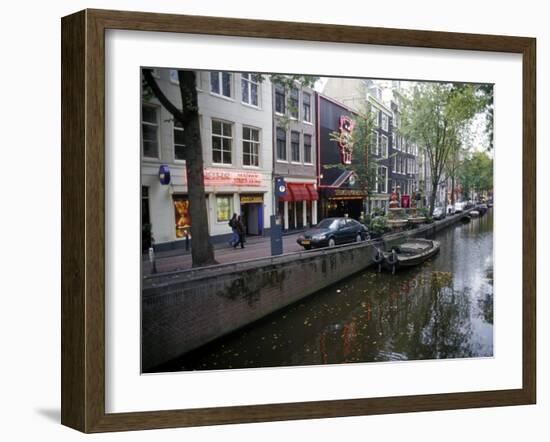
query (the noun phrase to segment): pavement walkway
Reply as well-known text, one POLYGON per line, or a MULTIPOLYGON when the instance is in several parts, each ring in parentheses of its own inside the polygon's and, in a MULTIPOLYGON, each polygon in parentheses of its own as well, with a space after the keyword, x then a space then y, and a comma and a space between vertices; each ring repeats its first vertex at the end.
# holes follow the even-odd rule
MULTIPOLYGON (((214 246, 215 259, 221 264, 236 262, 271 256, 271 249, 270 236, 265 237, 247 237, 244 248, 234 248, 226 244, 218 244, 214 246)), ((156 262, 157 272, 161 273, 188 269, 192 267, 191 253, 182 250, 172 250, 164 252, 160 252, 156 254, 156 262)), ((283 236, 283 253, 288 253, 301 251, 304 249, 295 242, 300 233, 296 233, 283 236)), ((142 266, 143 275, 148 275, 152 273, 152 268, 147 255, 143 255, 142 266)))

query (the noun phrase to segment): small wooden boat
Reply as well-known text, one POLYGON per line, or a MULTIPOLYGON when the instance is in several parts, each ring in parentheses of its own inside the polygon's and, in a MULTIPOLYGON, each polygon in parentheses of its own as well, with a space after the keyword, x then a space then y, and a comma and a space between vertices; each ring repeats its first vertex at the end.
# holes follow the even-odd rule
POLYGON ((440 249, 440 241, 421 239, 410 239, 398 246, 393 247, 390 251, 383 252, 383 266, 394 273, 399 268, 415 266, 423 262, 438 253, 440 249))

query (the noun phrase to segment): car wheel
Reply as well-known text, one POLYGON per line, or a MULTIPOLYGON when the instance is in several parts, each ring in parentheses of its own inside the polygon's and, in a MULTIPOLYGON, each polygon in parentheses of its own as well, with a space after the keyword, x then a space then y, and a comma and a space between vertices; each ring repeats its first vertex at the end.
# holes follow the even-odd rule
POLYGON ((355 240, 357 242, 361 242, 363 239, 361 234, 357 234, 355 240))
POLYGON ((335 240, 334 238, 330 238, 328 241, 328 246, 330 247, 334 247, 336 245, 335 240))

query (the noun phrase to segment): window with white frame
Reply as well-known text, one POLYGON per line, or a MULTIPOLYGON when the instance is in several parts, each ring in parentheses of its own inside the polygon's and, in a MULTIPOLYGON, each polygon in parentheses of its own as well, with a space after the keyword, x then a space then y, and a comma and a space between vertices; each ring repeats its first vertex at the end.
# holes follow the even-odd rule
POLYGON ((290 89, 289 100, 289 109, 290 117, 296 119, 298 119, 299 115, 299 92, 297 88, 292 88, 290 89))
POLYGON ((242 102, 257 107, 259 104, 259 78, 258 74, 244 73, 241 76, 242 102))
POLYGON ((216 198, 217 208, 216 206, 217 218, 217 222, 225 222, 229 221, 232 215, 233 209, 233 195, 217 195, 216 198))
POLYGON ((294 162, 300 162, 300 133, 292 130, 291 135, 291 161, 294 162))
POLYGON ((395 155, 393 156, 392 165, 392 172, 395 173, 397 172, 397 156, 395 155))
POLYGON ((383 112, 382 111, 381 118, 381 122, 382 128, 384 131, 388 131, 389 129, 389 116, 383 112))
POLYGON ((215 94, 230 98, 232 97, 231 85, 232 81, 232 74, 228 72, 212 71, 210 74, 210 91, 215 94))
POLYGON ((276 148, 277 160, 282 161, 287 161, 287 157, 286 136, 286 131, 281 128, 276 128, 276 148))
POLYGON ((243 165, 250 166, 259 167, 260 136, 259 129, 248 127, 243 127, 243 165))
POLYGON ((312 164, 312 136, 308 134, 304 134, 304 163, 307 164, 312 164))
POLYGON ((378 132, 374 131, 376 132, 371 133, 370 140, 371 138, 370 145, 370 150, 371 154, 375 155, 379 155, 379 136, 378 132))
POLYGON ((232 124, 218 120, 212 120, 212 157, 213 163, 222 164, 232 164, 232 124))
POLYGON ((388 156, 388 137, 384 135, 381 135, 380 149, 380 153, 382 158, 387 158, 388 156))
POLYGON ((278 114, 284 115, 286 111, 286 95, 284 86, 280 85, 276 84, 278 85, 275 85, 275 112, 278 114))
POLYGON ((392 147, 393 149, 397 149, 396 140, 397 136, 396 138, 396 132, 392 132, 392 147))
POLYGON ((170 69, 169 72, 170 83, 177 84, 179 85, 179 81, 178 70, 174 69, 170 69))
POLYGON ((152 158, 159 158, 159 119, 160 109, 156 106, 143 103, 142 106, 142 120, 141 125, 142 145, 143 157, 152 158))
POLYGON ((179 121, 174 119, 173 122, 173 136, 174 152, 174 156, 175 160, 185 160, 185 147, 183 139, 184 133, 184 129, 182 125, 179 121))
POLYGON ((387 193, 387 178, 388 180, 387 167, 385 166, 378 166, 377 181, 377 189, 379 193, 387 193))
POLYGON ((302 114, 303 121, 307 122, 311 122, 311 94, 304 92, 303 91, 302 98, 302 110, 303 116, 302 114))

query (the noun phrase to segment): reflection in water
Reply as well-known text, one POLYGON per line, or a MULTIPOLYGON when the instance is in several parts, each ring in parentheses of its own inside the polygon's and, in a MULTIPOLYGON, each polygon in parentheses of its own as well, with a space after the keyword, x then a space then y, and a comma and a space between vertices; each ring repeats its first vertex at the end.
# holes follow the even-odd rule
POLYGON ((477 357, 493 356, 493 255, 492 210, 468 224, 459 224, 439 234, 437 239, 441 241, 441 251, 436 257, 416 268, 398 273, 394 276, 369 269, 318 293, 245 329, 190 354, 173 369, 188 370, 327 364, 377 361, 477 357))

